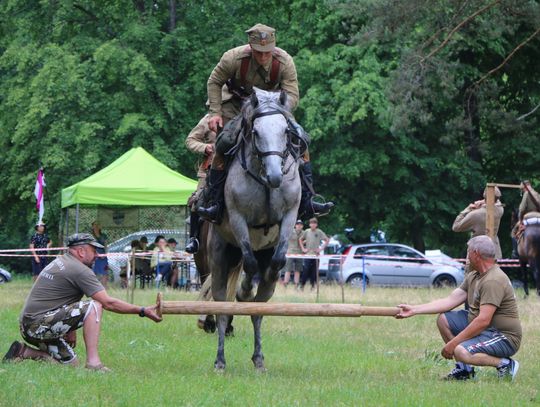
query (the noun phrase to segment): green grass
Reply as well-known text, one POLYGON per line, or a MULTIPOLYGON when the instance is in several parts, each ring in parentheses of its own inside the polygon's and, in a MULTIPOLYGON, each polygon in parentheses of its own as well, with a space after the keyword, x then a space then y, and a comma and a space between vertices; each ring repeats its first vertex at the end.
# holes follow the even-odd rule
MULTIPOLYGON (((197 329, 195 316, 166 316, 160 325, 132 315, 104 314, 100 349, 102 361, 115 371, 108 375, 77 368, 26 361, 12 364, 0 364, 0 406, 7 406, 177 406, 265 406, 269 405, 290 406, 302 405, 313 406, 369 405, 384 406, 513 406, 540 405, 539 382, 540 346, 540 302, 535 296, 518 302, 525 332, 522 348, 517 355, 521 368, 515 382, 498 381, 493 368, 481 368, 475 381, 451 384, 440 380, 453 366, 438 355, 443 345, 435 328, 435 316, 419 316, 404 321, 385 317, 337 318, 266 317, 263 323, 263 349, 268 372, 263 374, 255 372, 250 359, 253 346, 253 334, 249 317, 236 317, 235 322, 236 336, 226 341, 227 371, 219 375, 212 369, 218 339, 197 329)), ((19 339, 17 318, 30 287, 30 280, 17 280, 0 287, 0 350, 3 355, 13 340, 19 339)), ((389 306, 404 302, 417 303, 445 295, 448 290, 368 288, 366 294, 350 289, 345 292, 346 301, 368 305, 389 306)), ((298 293, 291 289, 278 288, 273 302, 315 302, 315 295, 309 292, 298 293)), ((338 287, 322 287, 320 301, 325 302, 341 302, 341 292, 338 287)), ((155 302, 156 290, 136 290, 135 302, 142 305, 155 302)), ((165 300, 192 300, 197 294, 167 290, 165 300)), ((84 362, 84 348, 81 332, 76 350, 84 362)), ((125 299, 125 291, 111 289, 109 294, 125 299)))

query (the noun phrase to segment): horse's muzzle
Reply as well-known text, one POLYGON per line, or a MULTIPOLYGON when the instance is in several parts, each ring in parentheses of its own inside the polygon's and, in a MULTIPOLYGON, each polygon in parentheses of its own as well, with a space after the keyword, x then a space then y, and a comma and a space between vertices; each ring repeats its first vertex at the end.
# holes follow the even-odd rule
POLYGON ((281 184, 283 177, 283 175, 280 171, 280 173, 274 174, 267 174, 267 179, 268 185, 272 188, 278 188, 281 184))

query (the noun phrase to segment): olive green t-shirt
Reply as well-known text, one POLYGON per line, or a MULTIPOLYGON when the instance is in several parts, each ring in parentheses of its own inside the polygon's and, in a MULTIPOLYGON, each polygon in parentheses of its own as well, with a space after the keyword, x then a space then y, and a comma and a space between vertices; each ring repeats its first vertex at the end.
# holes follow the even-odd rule
POLYGON ((321 230, 317 228, 313 232, 311 229, 307 229, 302 233, 301 238, 304 242, 304 246, 307 250, 307 254, 317 255, 320 247, 321 240, 325 240, 328 239, 327 235, 321 230))
POLYGON ((303 230, 297 231, 295 227, 292 231, 288 241, 288 249, 287 253, 290 254, 302 254, 302 251, 300 247, 299 240, 299 239, 303 232, 303 230))
POLYGON ((19 320, 29 322, 45 313, 59 308, 65 305, 71 304, 81 300, 84 294, 89 297, 104 289, 92 270, 69 253, 58 257, 47 266, 40 274, 34 284, 26 300, 26 302, 19 320))
POLYGON ((467 292, 467 297, 470 308, 468 318, 470 322, 479 315, 481 305, 490 304, 497 307, 492 319, 490 327, 494 328, 501 332, 512 344, 516 351, 519 349, 522 336, 522 331, 515 294, 510 281, 506 274, 495 264, 483 275, 476 271, 472 270, 465 276, 465 279, 460 288, 467 292))

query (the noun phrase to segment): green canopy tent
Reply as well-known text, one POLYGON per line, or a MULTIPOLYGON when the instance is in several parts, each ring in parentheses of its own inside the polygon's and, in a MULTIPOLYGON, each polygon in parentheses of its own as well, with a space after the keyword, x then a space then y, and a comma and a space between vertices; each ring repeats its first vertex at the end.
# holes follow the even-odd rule
POLYGON ((118 238, 124 233, 147 228, 173 228, 178 229, 185 224, 185 208, 190 195, 196 190, 197 182, 174 171, 156 159, 141 147, 137 147, 130 150, 108 166, 87 178, 63 190, 61 204, 65 218, 63 236, 69 235, 70 229, 77 234, 81 222, 85 222, 83 229, 88 231, 91 221, 99 220, 110 238, 118 238), (90 209, 89 213, 81 217, 83 208, 90 209), (184 209, 182 214, 180 208, 184 209))

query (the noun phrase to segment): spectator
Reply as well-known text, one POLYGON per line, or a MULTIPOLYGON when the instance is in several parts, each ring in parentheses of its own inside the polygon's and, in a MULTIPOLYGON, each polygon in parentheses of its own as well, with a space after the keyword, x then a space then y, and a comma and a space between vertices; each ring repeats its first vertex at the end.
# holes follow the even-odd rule
MULTIPOLYGON (((300 274, 302 270, 303 259, 299 258, 288 258, 285 267, 285 273, 283 283, 285 287, 288 285, 290 278, 291 272, 294 273, 294 283, 296 288, 298 289, 300 280, 300 274)), ((294 228, 289 239, 287 255, 299 255, 303 254, 300 245, 299 240, 303 232, 303 223, 301 220, 297 220, 294 228)))
MULTIPOLYGON (((309 221, 310 228, 303 232, 299 240, 300 247, 303 253, 312 256, 318 256, 327 246, 329 242, 329 238, 327 236, 322 230, 318 229, 318 222, 316 218, 311 218, 309 221), (320 247, 321 241, 323 241, 322 247, 320 247)), ((303 289, 309 278, 312 289, 314 289, 317 278, 318 270, 318 259, 304 259, 303 270, 301 281, 301 288, 303 289)))
POLYGON ((93 270, 97 277, 105 288, 107 288, 108 278, 108 261, 106 255, 107 246, 106 243, 108 236, 102 232, 101 226, 96 220, 91 224, 92 234, 95 239, 103 248, 96 248, 98 256, 95 261, 93 266, 93 270))
POLYGON ((172 270, 172 257, 173 253, 167 245, 167 242, 164 236, 158 235, 155 240, 155 247, 154 247, 150 265, 152 269, 156 271, 156 286, 159 287, 161 281, 167 282, 170 274, 172 270))
POLYGON ((142 317, 147 317, 157 322, 162 320, 156 313, 156 306, 140 307, 109 296, 104 288, 89 267, 93 263, 96 256, 96 248, 103 247, 89 234, 74 234, 67 239, 68 253, 58 257, 45 268, 35 283, 27 298, 20 317, 20 332, 25 341, 34 347, 14 341, 3 359, 4 362, 28 359, 54 361, 64 364, 77 365, 79 360, 73 350, 76 342, 76 330, 83 327, 86 355, 86 369, 105 372, 110 371, 101 361, 98 351, 98 346, 102 317, 102 308, 121 314, 137 314, 142 317), (90 296, 93 300, 81 301, 83 295, 90 296))
POLYGON ((144 252, 145 251, 149 250, 148 247, 148 240, 146 236, 142 236, 139 240, 139 244, 140 250, 144 252))
POLYGON ((52 247, 52 242, 48 236, 46 232, 46 224, 42 222, 38 222, 35 226, 35 232, 32 236, 30 242, 29 248, 33 256, 32 261, 32 267, 33 281, 35 281, 43 269, 47 266, 48 262, 48 251, 34 249, 43 249, 52 247))
MULTIPOLYGON (((176 288, 178 287, 178 280, 180 268, 180 265, 178 261, 174 261, 172 267, 172 271, 168 283, 171 287, 176 288)), ((173 254, 173 258, 178 258, 179 254, 176 249, 177 247, 177 241, 173 238, 169 238, 167 241, 167 245, 173 254)))

